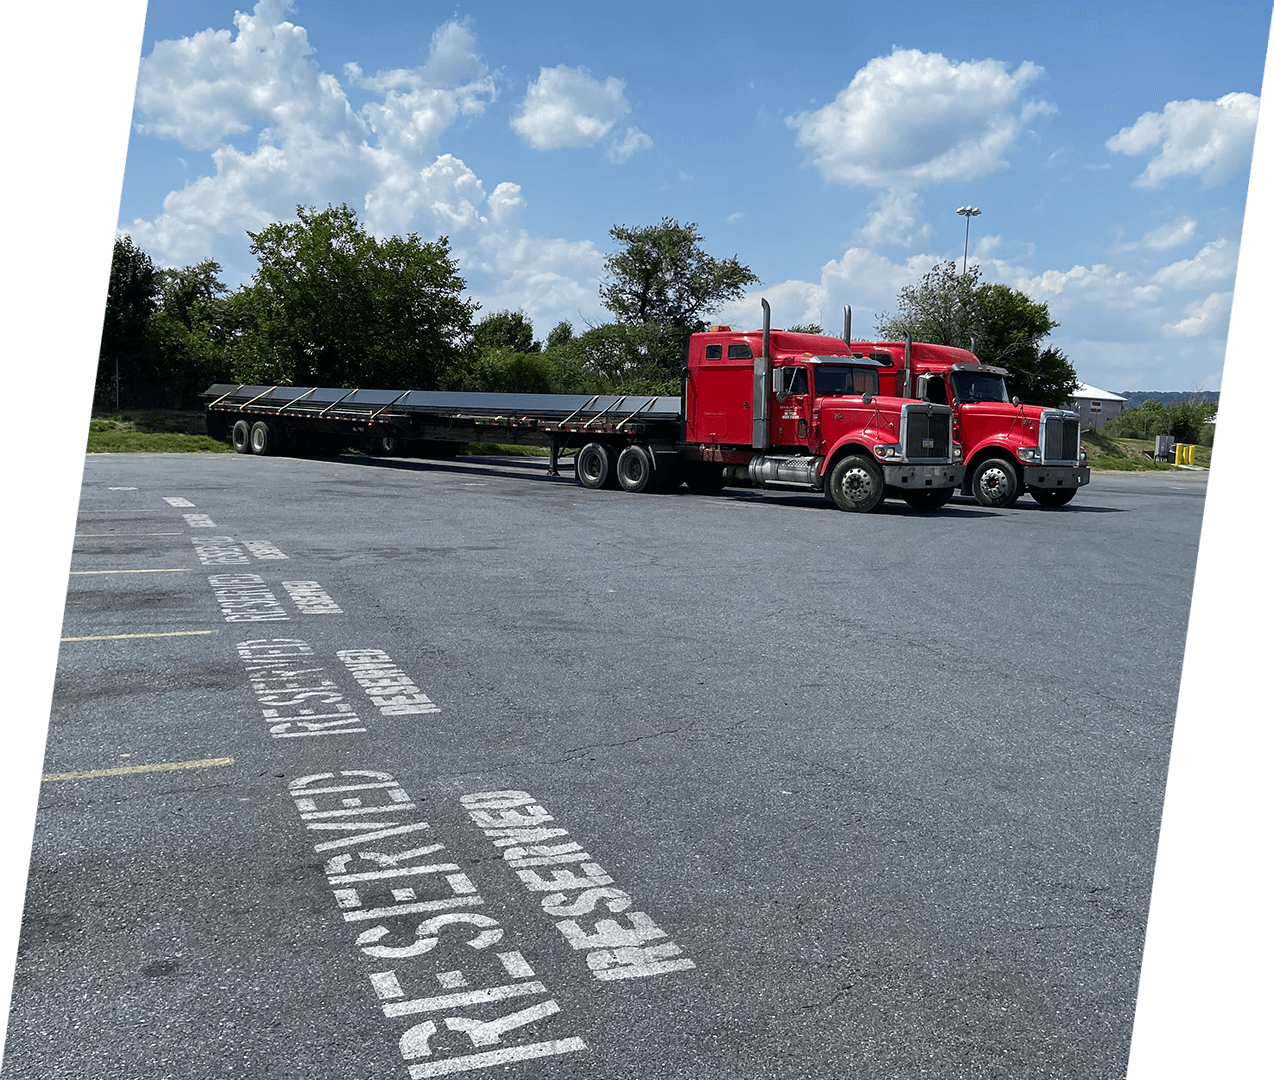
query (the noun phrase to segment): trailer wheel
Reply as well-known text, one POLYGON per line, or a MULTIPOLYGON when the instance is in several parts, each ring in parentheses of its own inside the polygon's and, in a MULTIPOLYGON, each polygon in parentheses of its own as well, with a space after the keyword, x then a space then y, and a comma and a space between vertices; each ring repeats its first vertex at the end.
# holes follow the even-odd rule
POLYGON ((903 496, 904 501, 913 509, 923 511, 935 511, 946 505, 954 494, 954 488, 942 488, 940 489, 931 489, 907 491, 903 496))
POLYGON ((1056 488, 1052 489, 1032 487, 1028 489, 1035 502, 1043 507, 1052 508, 1060 507, 1070 503, 1077 493, 1078 488, 1056 488))
POLYGON ((870 512, 879 507, 884 497, 885 488, 883 476, 878 466, 866 456, 850 455, 838 461, 828 473, 826 492, 839 509, 850 512, 870 512))
POLYGON ((396 456, 401 452, 400 441, 395 435, 365 435, 360 439, 360 448, 363 453, 370 456, 396 456))
POLYGON ((277 431, 273 425, 263 421, 257 421, 252 425, 250 435, 250 447, 253 454, 261 456, 276 454, 279 446, 279 439, 277 431))
POLYGON ((650 451, 644 446, 634 444, 626 447, 619 453, 617 464, 617 476, 620 487, 626 491, 636 493, 652 491, 656 488, 656 470, 650 451))
POLYGON ((978 503, 985 507, 1002 508, 1010 506, 1020 496, 1016 468, 1009 460, 996 457, 991 457, 984 460, 975 467, 971 481, 971 490, 978 503))
POLYGON ((244 420, 237 420, 233 426, 231 434, 231 439, 234 450, 238 453, 245 454, 249 452, 250 446, 251 426, 244 420))
POLYGON ((595 442, 584 445, 575 455, 575 466, 577 479, 583 486, 595 489, 616 487, 618 455, 614 447, 607 444, 595 442))

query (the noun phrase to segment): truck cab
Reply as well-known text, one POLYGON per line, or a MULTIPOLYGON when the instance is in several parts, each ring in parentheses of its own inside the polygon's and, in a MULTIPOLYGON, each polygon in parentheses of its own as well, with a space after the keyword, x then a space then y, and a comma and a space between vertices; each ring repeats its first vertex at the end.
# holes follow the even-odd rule
POLYGON ((956 347, 906 341, 902 342, 854 342, 855 349, 880 360, 890 374, 883 379, 890 391, 901 397, 949 405, 953 411, 954 437, 964 445, 967 469, 962 490, 987 507, 1009 507, 1028 491, 1040 506, 1057 507, 1070 503, 1079 488, 1089 483, 1090 471, 1079 440, 1080 416, 1068 410, 1025 405, 1009 397, 1005 383, 1006 369, 982 364, 973 352, 956 347))

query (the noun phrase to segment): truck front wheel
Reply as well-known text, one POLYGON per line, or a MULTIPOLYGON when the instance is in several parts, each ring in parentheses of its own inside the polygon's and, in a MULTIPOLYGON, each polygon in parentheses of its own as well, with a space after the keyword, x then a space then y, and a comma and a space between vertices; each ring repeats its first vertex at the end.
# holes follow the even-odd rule
POLYGON ((1017 472, 1013 464, 1006 459, 991 457, 984 460, 975 467, 971 482, 972 492, 978 503, 984 506, 994 508, 1004 508, 1010 506, 1019 496, 1017 472))
POLYGON ((840 510, 851 512, 869 512, 876 509, 883 501, 885 488, 883 475, 874 462, 864 456, 852 455, 842 459, 834 465, 827 478, 827 494, 840 510))
POLYGON ((231 433, 231 439, 234 450, 238 453, 245 454, 250 451, 250 440, 251 426, 244 420, 237 420, 233 426, 231 433))
POLYGON ((585 487, 596 489, 616 486, 617 461, 618 455, 614 448, 607 444, 594 442, 585 445, 575 454, 575 463, 577 479, 585 487))

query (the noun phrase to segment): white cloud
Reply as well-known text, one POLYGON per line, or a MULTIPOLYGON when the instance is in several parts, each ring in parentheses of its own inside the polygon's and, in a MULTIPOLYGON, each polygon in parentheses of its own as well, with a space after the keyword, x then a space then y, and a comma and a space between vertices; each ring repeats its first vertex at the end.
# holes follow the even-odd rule
POLYGON ((646 134, 637 128, 632 126, 628 127, 622 140, 616 139, 607 150, 607 159, 614 163, 623 163, 639 151, 649 149, 653 146, 653 140, 646 134))
POLYGON ((1250 163, 1260 98, 1247 93, 1230 93, 1214 101, 1189 100, 1168 102, 1161 113, 1149 112, 1105 142, 1108 149, 1125 155, 1142 156, 1157 151, 1144 170, 1133 182, 1134 187, 1155 189, 1163 187, 1169 179, 1179 176, 1200 176, 1204 189, 1222 185, 1250 163))
POLYGON ((920 221, 920 209, 923 201, 915 192, 903 190, 887 190, 879 194, 873 201, 865 225, 859 229, 856 235, 858 239, 872 246, 909 246, 918 240, 928 240, 931 233, 930 225, 920 221))
POLYGON ((1187 216, 1179 216, 1173 221, 1146 232, 1139 241, 1133 241, 1116 244, 1111 250, 1115 253, 1143 249, 1154 251, 1163 251, 1176 247, 1193 239, 1198 225, 1197 221, 1187 216))
POLYGON ((888 56, 871 59, 833 101, 818 110, 787 118, 788 125, 797 130, 797 145, 810 150, 813 162, 825 180, 842 185, 912 191, 930 183, 983 176, 1006 165, 1003 155, 1033 116, 1056 109, 1048 103, 1020 100, 1027 85, 1044 74, 1039 66, 1025 61, 1012 73, 1000 60, 954 63, 941 54, 897 49, 888 56))
POLYGON ((1188 304, 1186 317, 1165 328, 1177 334, 1189 337, 1195 337, 1210 329, 1219 329, 1223 322, 1228 320, 1233 295, 1232 291, 1209 294, 1204 301, 1188 304))
POLYGON ((1238 245, 1223 238, 1205 244, 1196 256, 1190 259, 1177 261, 1159 270, 1152 275, 1151 281, 1179 290, 1209 286, 1221 282, 1232 282, 1236 273, 1238 253, 1238 245))
POLYGON ((329 139, 358 138, 362 129, 337 82, 308 59, 311 53, 305 29, 282 20, 289 0, 261 0, 252 14, 236 12, 233 20, 238 34, 208 29, 184 39, 160 42, 140 64, 135 108, 142 118, 136 126, 144 134, 175 140, 192 149, 211 150, 229 136, 246 134, 260 122, 275 130, 297 129, 300 115, 307 133, 329 139))
POLYGON ((534 149, 543 150, 593 146, 608 134, 618 121, 630 113, 630 107, 624 96, 624 83, 613 76, 600 83, 584 69, 560 65, 554 68, 541 68, 539 78, 530 84, 518 114, 511 121, 512 128, 534 149))

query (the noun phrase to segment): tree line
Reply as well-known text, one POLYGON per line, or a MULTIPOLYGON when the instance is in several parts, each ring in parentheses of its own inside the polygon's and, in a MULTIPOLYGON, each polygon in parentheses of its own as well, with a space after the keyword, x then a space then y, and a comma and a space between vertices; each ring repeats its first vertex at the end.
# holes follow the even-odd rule
MULTIPOLYGON (((222 267, 212 259, 178 269, 162 269, 127 235, 115 241, 95 392, 95 408, 195 407, 200 393, 213 383, 515 392, 677 394, 689 335, 707 328, 707 318, 760 279, 736 257, 717 259, 705 253, 699 227, 666 218, 655 225, 610 229, 617 250, 606 258, 599 296, 614 321, 580 328, 561 321, 540 342, 523 311, 499 310, 480 317, 445 236, 430 242, 414 234, 379 239, 364 228, 350 206, 297 207, 297 219, 247 234, 258 265, 251 281, 233 292, 221 280, 222 267)), ((961 335, 977 335, 979 355, 1014 372, 1009 385, 1026 401, 1057 405, 1074 388, 1074 371, 1057 349, 1040 349, 1040 341, 1053 326, 1046 309, 1006 286, 979 285, 976 270, 954 277, 951 262, 900 293, 898 314, 882 322, 877 332, 899 336, 908 328, 916 340, 968 345, 961 335)))

